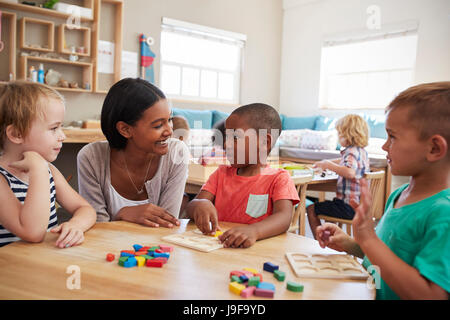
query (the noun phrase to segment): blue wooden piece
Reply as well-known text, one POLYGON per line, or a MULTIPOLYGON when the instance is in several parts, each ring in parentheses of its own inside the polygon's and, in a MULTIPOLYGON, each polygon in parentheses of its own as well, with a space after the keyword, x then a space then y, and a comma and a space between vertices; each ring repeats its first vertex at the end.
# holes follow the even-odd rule
POLYGON ((259 289, 270 290, 275 291, 275 285, 271 283, 267 282, 260 282, 257 287, 259 289))
POLYGON ((273 274, 274 271, 279 269, 279 266, 274 264, 270 262, 265 262, 263 266, 263 270, 270 272, 272 272, 273 274))
POLYGON ((159 257, 163 257, 169 259, 170 255, 169 253, 160 253, 154 252, 153 255, 153 257, 157 258, 159 257))
POLYGON ((138 244, 134 244, 133 247, 135 251, 139 251, 143 246, 142 246, 138 244))

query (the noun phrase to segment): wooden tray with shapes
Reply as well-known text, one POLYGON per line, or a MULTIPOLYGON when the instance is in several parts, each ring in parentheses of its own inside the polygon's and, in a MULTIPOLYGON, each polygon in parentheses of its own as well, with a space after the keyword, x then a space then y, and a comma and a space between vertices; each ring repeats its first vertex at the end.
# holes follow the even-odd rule
POLYGON ((365 269, 351 255, 335 254, 310 254, 294 252, 289 252, 285 254, 290 265, 297 277, 306 278, 344 279, 367 279, 369 276, 365 269))
POLYGON ((174 234, 162 237, 162 241, 163 240, 176 244, 204 252, 209 252, 223 247, 218 238, 202 234, 195 231, 189 231, 184 233, 174 234))

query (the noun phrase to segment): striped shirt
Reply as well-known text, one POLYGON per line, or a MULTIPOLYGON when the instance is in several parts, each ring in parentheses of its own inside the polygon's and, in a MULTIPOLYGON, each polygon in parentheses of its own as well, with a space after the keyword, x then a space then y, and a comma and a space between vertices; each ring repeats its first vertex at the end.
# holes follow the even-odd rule
POLYGON ((355 171, 355 179, 347 179, 339 176, 337 180, 337 186, 336 197, 344 201, 345 203, 350 204, 350 200, 352 199, 359 204, 360 198, 360 179, 364 177, 365 172, 370 172, 370 167, 368 153, 364 148, 352 146, 350 146, 341 151, 342 156, 340 161, 340 165, 348 167, 355 171))
MULTIPOLYGON (((17 199, 23 204, 25 200, 27 194, 28 188, 28 184, 22 181, 1 167, 0 168, 0 174, 4 176, 17 199)), ((47 231, 48 231, 52 228, 58 224, 57 219, 55 203, 56 199, 56 193, 54 181, 53 177, 49 169, 50 183, 50 206, 49 221, 47 231)), ((0 247, 1 247, 10 243, 21 240, 21 239, 6 229, 0 224, 0 247)))

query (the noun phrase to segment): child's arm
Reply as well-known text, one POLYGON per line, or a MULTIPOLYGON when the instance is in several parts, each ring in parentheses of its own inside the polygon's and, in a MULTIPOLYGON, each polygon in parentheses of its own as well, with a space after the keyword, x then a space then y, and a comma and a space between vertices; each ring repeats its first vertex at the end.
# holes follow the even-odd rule
POLYGON ((50 166, 54 180, 56 191, 56 199, 61 206, 74 216, 71 219, 52 229, 51 232, 61 233, 56 242, 56 246, 62 248, 80 244, 84 239, 84 232, 86 231, 94 225, 96 220, 96 213, 92 206, 74 190, 72 188, 57 168, 52 165, 50 166))
POLYGON ((24 152, 24 159, 11 164, 10 166, 28 173, 29 179, 29 185, 26 198, 23 205, 19 202, 4 178, 0 178, 0 201, 1 205, 0 216, 0 223, 8 230, 25 241, 34 242, 40 242, 44 239, 48 225, 50 209, 50 186, 48 168, 48 164, 37 152, 24 152))
POLYGON ((353 225, 355 239, 358 243, 372 264, 378 266, 380 269, 381 276, 390 288, 402 299, 448 299, 447 292, 439 286, 423 277, 417 269, 407 264, 401 259, 385 244, 378 238, 373 227, 373 221, 370 212, 371 198, 366 179, 361 179, 361 200, 359 205, 355 209, 355 214, 352 225, 353 225))
POLYGON ((218 228, 219 230, 218 222, 217 211, 214 205, 215 196, 211 193, 203 189, 193 200, 189 202, 186 208, 186 212, 189 218, 194 219, 195 223, 199 229, 205 234, 211 234, 215 233, 218 228))
POLYGON ((291 200, 278 200, 274 202, 273 209, 273 214, 263 220, 253 224, 232 228, 223 233, 219 238, 223 243, 225 247, 232 247, 236 248, 241 247, 246 248, 252 246, 256 241, 278 235, 288 230, 292 217, 293 205, 291 200))
POLYGON ((326 223, 316 228, 316 234, 319 245, 323 248, 328 247, 335 250, 342 252, 342 251, 360 258, 364 258, 364 253, 361 249, 358 244, 355 240, 336 225, 332 223, 326 223))
POLYGON ((318 162, 314 164, 314 167, 318 167, 324 170, 328 169, 334 172, 338 175, 343 177, 347 179, 354 179, 356 175, 356 174, 355 170, 346 166, 342 166, 335 162, 330 160, 324 160, 318 162))

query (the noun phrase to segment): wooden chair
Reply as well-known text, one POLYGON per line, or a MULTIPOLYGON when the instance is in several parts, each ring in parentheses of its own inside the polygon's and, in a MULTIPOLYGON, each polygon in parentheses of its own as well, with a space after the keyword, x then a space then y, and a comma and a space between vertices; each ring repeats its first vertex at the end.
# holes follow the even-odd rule
MULTIPOLYGON (((372 197, 372 204, 370 209, 372 216, 375 220, 379 220, 382 216, 384 211, 384 198, 383 181, 386 173, 382 170, 378 171, 370 172, 365 173, 364 178, 370 183, 369 190, 372 197)), ((318 218, 327 222, 337 223, 341 229, 344 223, 346 227, 347 234, 351 236, 352 232, 352 220, 336 218, 324 215, 318 215, 318 218)))
POLYGON ((288 232, 296 233, 304 235, 305 231, 305 209, 306 193, 307 187, 307 183, 311 181, 313 177, 312 175, 304 175, 300 176, 293 176, 291 177, 296 187, 296 189, 300 199, 300 203, 296 206, 293 207, 293 211, 291 223, 288 232))

